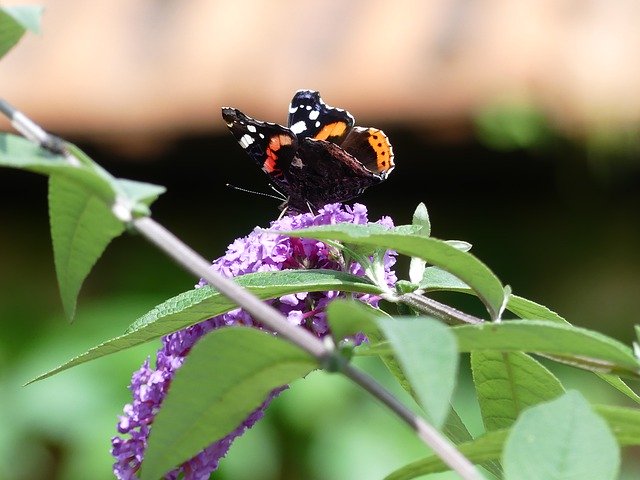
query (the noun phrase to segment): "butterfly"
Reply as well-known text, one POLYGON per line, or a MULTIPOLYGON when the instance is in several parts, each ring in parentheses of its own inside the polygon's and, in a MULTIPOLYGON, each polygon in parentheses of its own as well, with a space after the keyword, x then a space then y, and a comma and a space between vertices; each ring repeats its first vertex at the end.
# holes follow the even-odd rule
POLYGON ((222 116, 231 132, 244 150, 268 176, 272 185, 287 198, 280 209, 297 213, 316 210, 329 203, 342 202, 355 198, 367 188, 385 180, 394 168, 394 157, 392 147, 386 135, 377 128, 355 126, 354 117, 345 110, 325 104, 317 91, 298 90, 289 105, 288 126, 255 120, 237 109, 226 107, 222 109, 222 116))

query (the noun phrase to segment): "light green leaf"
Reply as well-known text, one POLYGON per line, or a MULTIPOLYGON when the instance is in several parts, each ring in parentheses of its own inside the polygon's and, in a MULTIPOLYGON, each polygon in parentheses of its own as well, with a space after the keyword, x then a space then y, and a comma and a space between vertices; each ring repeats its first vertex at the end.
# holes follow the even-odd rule
POLYGON ((115 179, 110 179, 98 173, 98 169, 91 165, 74 166, 68 163, 62 155, 53 154, 41 148, 37 145, 19 136, 0 133, 0 166, 15 168, 46 175, 54 175, 63 176, 89 191, 109 206, 113 204, 117 190, 115 179))
MULTIPOLYGON (((211 288, 206 286, 188 291, 167 300, 154 308, 135 322, 124 335, 109 340, 97 346, 53 369, 38 376, 27 383, 38 381, 83 363, 139 345, 210 318, 228 312, 238 306, 211 288)), ((234 281, 262 299, 268 299, 299 292, 327 291, 331 290, 380 294, 380 290, 361 277, 330 270, 286 270, 284 271, 260 272, 236 277, 234 281)))
POLYGON ((525 319, 536 319, 553 321, 555 322, 569 324, 566 320, 556 313, 544 306, 522 297, 511 295, 507 304, 506 308, 519 317, 525 319))
POLYGON ((458 326, 451 328, 457 338, 460 351, 497 350, 506 352, 521 351, 547 354, 562 358, 581 368, 608 373, 622 373, 638 378, 640 370, 640 365, 629 347, 611 338, 596 332, 560 323, 538 320, 514 320, 497 323, 458 326))
POLYGON ((453 274, 472 288, 488 309, 492 319, 497 319, 504 299, 504 292, 503 287, 497 278, 486 266, 470 253, 461 251, 443 241, 414 234, 401 234, 374 224, 365 225, 343 224, 337 224, 279 233, 300 237, 313 238, 321 240, 333 240, 395 250, 400 253, 412 257, 418 257, 453 274))
POLYGON ((117 179, 117 182, 130 200, 136 203, 141 203, 149 206, 162 194, 166 191, 165 187, 149 183, 136 181, 125 179, 117 179))
MULTIPOLYGON (((456 446, 457 449, 468 459, 475 464, 479 464, 492 461, 499 460, 503 445, 508 433, 507 429, 488 433, 476 439, 456 446)), ((448 471, 449 467, 436 455, 432 455, 423 459, 415 461, 400 468, 386 476, 383 480, 408 480, 432 473, 438 473, 448 471)))
POLYGON ((10 6, 6 7, 0 7, 0 57, 4 56, 20 39, 27 29, 35 33, 40 33, 40 24, 43 7, 39 6, 10 6))
POLYGON ((521 411, 528 407, 557 397, 563 394, 564 390, 559 380, 545 367, 525 353, 519 352, 503 352, 487 350, 471 352, 471 364, 474 383, 483 420, 486 430, 491 431, 509 427, 517 418, 521 411))
POLYGON ((515 423, 507 439, 503 453, 503 463, 505 471, 505 480, 613 480, 617 478, 620 462, 620 452, 616 440, 604 419, 595 413, 581 394, 576 391, 569 391, 558 399, 531 408, 525 411, 515 423))
POLYGON ((55 263, 57 276, 64 309, 68 318, 72 319, 75 312, 77 296, 83 282, 96 262, 112 239, 120 235, 124 230, 124 226, 103 202, 82 186, 62 175, 53 174, 49 179, 49 210, 55 263))
MULTIPOLYGON (((640 410, 622 407, 602 406, 593 406, 594 410, 605 420, 620 445, 627 446, 640 445, 640 410)), ((457 446, 458 450, 471 461, 477 464, 499 459, 502 453, 503 447, 510 430, 504 429, 487 433, 473 440, 457 446)), ((385 480, 407 480, 433 473, 443 472, 449 470, 439 457, 432 455, 402 467, 386 477, 385 480)))
POLYGON ((455 386, 458 360, 458 356, 455 339, 448 328, 438 321, 428 318, 402 317, 394 320, 378 318, 379 327, 392 346, 394 355, 400 365, 428 419, 437 428, 441 428, 449 413, 451 396, 455 386))
POLYGON ((355 300, 344 300, 336 299, 327 306, 327 319, 333 338, 337 342, 354 335, 358 333, 363 333, 370 337, 379 337, 379 331, 376 319, 382 316, 388 316, 385 312, 375 309, 369 305, 355 300))
POLYGON ((417 207, 413 215, 412 225, 417 225, 423 227, 418 233, 426 237, 429 237, 431 233, 431 225, 429 216, 427 208, 425 204, 421 202, 417 207))
POLYGON ((272 390, 304 376, 318 366, 316 360, 301 349, 271 334, 250 327, 230 327, 213 331, 197 342, 172 380, 171 387, 153 423, 142 468, 142 479, 156 479, 239 427, 245 419, 263 403, 272 390))
MULTIPOLYGON (((521 351, 541 354, 576 367, 601 373, 616 373, 636 378, 640 378, 640 364, 629 347, 611 338, 596 332, 559 323, 539 320, 512 320, 499 323, 487 323, 475 325, 452 326, 451 331, 456 335, 460 352, 491 350, 507 352, 521 351)), ((385 341, 357 351, 359 355, 387 355, 391 353, 391 349, 385 341)))
POLYGON ((450 273, 437 267, 427 267, 424 272, 422 278, 419 282, 419 287, 428 291, 436 291, 440 290, 451 291, 459 291, 465 293, 472 293, 472 291, 468 285, 450 273))

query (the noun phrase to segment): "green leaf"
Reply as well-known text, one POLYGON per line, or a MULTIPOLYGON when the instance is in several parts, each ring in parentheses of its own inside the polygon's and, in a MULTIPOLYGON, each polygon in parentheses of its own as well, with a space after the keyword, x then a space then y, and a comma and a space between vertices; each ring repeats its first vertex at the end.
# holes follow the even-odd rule
MULTIPOLYGON (((46 378, 80 364, 142 344, 207 319, 228 312, 238 306, 208 286, 200 288, 188 291, 167 300, 154 308, 135 322, 124 335, 109 340, 95 347, 55 368, 36 377, 30 383, 46 378)), ((245 275, 234 278, 236 282, 263 300, 299 292, 329 291, 329 290, 380 294, 380 290, 361 277, 331 270, 287 270, 283 271, 260 272, 245 275)))
POLYGON ((173 379, 167 396, 153 423, 142 469, 142 479, 157 479, 174 467, 187 460, 215 441, 225 436, 241 425, 244 420, 263 403, 272 390, 304 376, 317 367, 315 359, 301 349, 271 334, 250 327, 230 327, 213 331, 198 341, 173 379))
POLYGON ((438 321, 429 318, 403 317, 398 319, 378 319, 379 327, 392 346, 394 355, 401 367, 427 417, 436 428, 440 428, 445 421, 449 412, 451 395, 455 386, 458 361, 458 355, 455 339, 448 328, 438 321))
POLYGON ((327 319, 333 338, 337 342, 361 332, 365 334, 369 337, 374 336, 378 338, 380 334, 376 320, 381 316, 388 316, 385 312, 375 309, 369 305, 355 300, 346 300, 336 299, 329 304, 326 309, 327 319))
POLYGON ((467 352, 482 350, 497 350, 505 352, 522 351, 547 354, 566 359, 576 366, 594 371, 623 373, 638 378, 640 369, 640 365, 630 349, 625 345, 611 338, 594 331, 554 322, 539 320, 514 320, 498 323, 458 326, 451 328, 457 338, 460 351, 467 352))
POLYGON ((39 6, 11 6, 9 7, 0 7, 0 57, 4 56, 20 39, 27 30, 40 34, 40 24, 43 7, 39 6))
POLYGON ((506 480, 614 480, 617 476, 620 464, 620 454, 618 445, 606 422, 595 412, 578 391, 569 391, 561 397, 550 402, 533 407, 524 412, 514 425, 504 446, 503 459, 506 480))
POLYGON ((491 431, 509 427, 517 418, 521 411, 528 407, 557 397, 563 394, 564 390, 559 380, 545 367, 525 353, 519 352, 503 352, 487 350, 471 352, 471 364, 474 383, 483 420, 486 430, 491 431))
POLYGON ((473 293, 468 285, 450 273, 437 267, 427 267, 424 271, 421 279, 419 282, 419 287, 428 291, 437 291, 441 290, 448 291, 459 291, 465 293, 473 293))
MULTIPOLYGON (((455 446, 467 459, 476 464, 479 464, 499 459, 503 445, 508 433, 505 429, 488 433, 474 440, 455 446)), ((428 474, 448 471, 449 467, 436 455, 431 456, 415 461, 400 468, 386 476, 383 480, 408 480, 428 474)))
POLYGON ((334 240, 395 250, 399 253, 413 257, 418 257, 453 274, 472 288, 487 307, 492 319, 497 319, 504 299, 504 290, 499 280, 486 266, 470 253, 461 251, 443 241, 414 234, 400 233, 385 229, 381 226, 372 224, 365 225, 343 224, 336 224, 280 233, 298 237, 314 238, 320 240, 334 240))
MULTIPOLYGON (((545 355, 552 359, 594 372, 620 374, 636 378, 640 378, 640 364, 627 346, 607 336, 588 330, 554 322, 538 320, 511 320, 498 323, 487 323, 475 325, 452 326, 451 331, 456 335, 460 352, 467 352, 485 350, 494 350, 506 352, 522 351, 545 355)), ((388 355, 392 351, 387 343, 379 342, 357 352, 361 355, 388 355)))
POLYGON ((417 225, 423 227, 418 233, 425 237, 429 237, 431 233, 431 225, 429 216, 427 208, 425 204, 421 202, 417 207, 413 215, 412 225, 417 225))
POLYGON ((64 176, 53 174, 49 179, 49 210, 55 263, 57 276, 64 309, 68 318, 72 319, 75 312, 77 296, 84 280, 111 240, 124 232, 124 225, 116 218, 105 204, 88 190, 64 176))
POLYGON ((507 304, 506 308, 519 317, 525 319, 536 319, 553 321, 555 322, 568 324, 568 322, 561 316, 544 306, 522 297, 511 295, 507 304))
POLYGON ((117 182, 130 200, 136 203, 141 203, 149 206, 162 194, 166 191, 165 187, 149 183, 136 181, 125 179, 117 179, 117 182))
MULTIPOLYGON (((622 407, 602 406, 593 406, 594 410, 606 421, 618 442, 622 446, 640 445, 640 410, 622 407)), ((474 440, 457 446, 459 451, 475 464, 500 459, 503 447, 510 430, 504 429, 486 433, 474 440)), ((385 480, 407 480, 429 474, 447 471, 449 467, 443 463, 441 459, 435 455, 424 458, 402 467, 386 477, 385 480)))
POLYGON ((41 148, 37 145, 21 137, 10 134, 0 134, 0 166, 15 168, 46 175, 54 175, 63 176, 75 182, 80 186, 86 189, 109 206, 112 205, 118 190, 116 181, 98 173, 100 169, 96 166, 83 164, 79 166, 73 166, 61 155, 53 154, 41 148))

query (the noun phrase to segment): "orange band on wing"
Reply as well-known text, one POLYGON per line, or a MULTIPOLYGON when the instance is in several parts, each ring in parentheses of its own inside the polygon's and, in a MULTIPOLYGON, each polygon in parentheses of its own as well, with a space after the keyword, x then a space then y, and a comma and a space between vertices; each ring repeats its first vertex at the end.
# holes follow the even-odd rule
POLYGON ((324 126, 315 136, 314 138, 320 140, 326 140, 330 137, 340 137, 344 135, 346 131, 347 127, 347 123, 339 121, 324 126))
POLYGON ((390 171, 394 166, 392 147, 386 135, 381 130, 373 128, 369 128, 369 136, 368 141, 369 143, 376 153, 376 162, 378 171, 382 173, 390 171))
POLYGON ((267 157, 263 165, 263 170, 268 173, 272 173, 278 170, 277 165, 277 161, 278 157, 275 152, 279 150, 284 146, 288 146, 292 144, 292 139, 285 135, 275 135, 270 138, 268 146, 266 149, 266 155, 267 157))

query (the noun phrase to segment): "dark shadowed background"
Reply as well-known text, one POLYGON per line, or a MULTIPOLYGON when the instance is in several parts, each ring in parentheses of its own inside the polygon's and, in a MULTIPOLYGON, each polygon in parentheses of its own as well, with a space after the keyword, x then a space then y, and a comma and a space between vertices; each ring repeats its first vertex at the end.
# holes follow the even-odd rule
MULTIPOLYGON (((232 240, 277 217, 277 201, 229 190, 225 183, 268 192, 266 178, 226 131, 219 107, 230 104, 259 119, 284 123, 290 98, 300 88, 318 89, 327 103, 350 110, 360 125, 384 128, 396 153, 396 169, 386 183, 369 189, 358 201, 368 205, 371 220, 389 214, 397 224, 408 223, 418 202, 428 205, 435 237, 469 241, 474 251, 515 293, 545 304, 575 324, 602 331, 630 344, 640 305, 640 29, 640 2, 609 2, 461 0, 374 2, 295 2, 288 0, 257 2, 115 0, 91 2, 47 1, 42 36, 28 35, 0 64, 0 95, 53 132, 75 142, 115 176, 162 184, 169 189, 153 206, 154 217, 207 257, 218 258, 232 240)), ((48 228, 45 178, 6 169, 0 172, 0 433, 0 479, 111 478, 109 448, 119 412, 130 397, 126 389, 131 373, 158 347, 157 343, 103 359, 23 389, 22 382, 119 333, 139 316, 168 297, 192 287, 197 282, 135 235, 116 239, 84 285, 75 324, 65 323, 57 293, 48 228)), ((377 478, 408 461, 426 455, 423 449, 393 417, 340 378, 315 374, 295 385, 275 402, 264 421, 238 441, 214 478, 311 479, 377 478)), ((588 376, 567 368, 554 371, 593 400, 625 401, 616 394, 591 385, 588 376)), ((480 430, 468 382, 459 386, 456 403, 476 432, 480 430)), ((637 478, 640 467, 629 450, 626 478, 637 478)), ((452 296, 457 305, 480 314, 477 304, 452 296)), ((398 263, 398 276, 406 278, 407 262, 398 263)))

